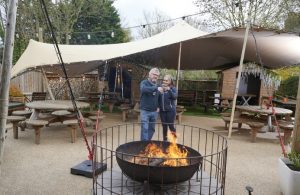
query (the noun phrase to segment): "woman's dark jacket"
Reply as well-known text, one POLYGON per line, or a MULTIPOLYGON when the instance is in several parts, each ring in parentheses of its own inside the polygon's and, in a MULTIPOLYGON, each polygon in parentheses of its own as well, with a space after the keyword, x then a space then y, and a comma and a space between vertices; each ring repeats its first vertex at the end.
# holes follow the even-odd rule
POLYGON ((176 110, 175 101, 177 98, 177 91, 175 87, 171 87, 170 90, 166 91, 162 92, 164 93, 159 93, 159 98, 158 100, 160 111, 169 111, 176 110))

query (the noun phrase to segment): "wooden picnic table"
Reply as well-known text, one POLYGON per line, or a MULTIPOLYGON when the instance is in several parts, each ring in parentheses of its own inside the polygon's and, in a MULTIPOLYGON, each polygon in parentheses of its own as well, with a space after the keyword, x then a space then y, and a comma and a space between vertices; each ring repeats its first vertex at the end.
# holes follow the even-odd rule
POLYGON ((286 102, 282 100, 278 99, 272 99, 272 102, 275 104, 284 108, 295 108, 296 106, 297 101, 296 100, 288 99, 286 102))
POLYGON ((102 95, 102 98, 103 102, 107 104, 109 108, 110 113, 112 113, 113 109, 114 106, 116 102, 118 102, 120 94, 121 93, 115 92, 110 92, 104 91, 106 92, 86 92, 87 97, 80 97, 79 100, 82 101, 90 103, 90 111, 92 111, 96 104, 100 102, 99 101, 100 95, 102 95))
MULTIPOLYGON (((68 100, 47 100, 43 101, 35 101, 27 103, 26 102, 26 107, 33 109, 33 112, 29 120, 38 119, 39 113, 42 111, 47 111, 52 110, 50 111, 61 110, 65 110, 69 111, 74 112, 72 101, 68 100)), ((77 109, 89 107, 89 104, 84 102, 80 102, 76 101, 77 109)))
MULTIPOLYGON (((271 107, 267 108, 264 108, 260 106, 236 106, 236 109, 242 111, 259 114, 263 114, 267 115, 268 128, 270 132, 273 128, 272 123, 272 119, 273 111, 271 107)), ((279 115, 287 117, 286 118, 286 120, 288 120, 290 119, 290 115, 294 112, 291 110, 277 107, 273 107, 274 111, 275 111, 275 115, 279 115)))

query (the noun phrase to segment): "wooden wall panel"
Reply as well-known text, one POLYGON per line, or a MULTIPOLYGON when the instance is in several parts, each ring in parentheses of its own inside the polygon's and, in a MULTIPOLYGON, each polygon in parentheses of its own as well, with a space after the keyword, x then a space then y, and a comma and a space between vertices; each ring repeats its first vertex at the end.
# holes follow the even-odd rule
POLYGON ((43 92, 47 89, 46 88, 44 85, 44 83, 42 73, 36 72, 28 72, 16 77, 11 80, 11 84, 12 84, 20 88, 20 89, 23 93, 30 92, 43 92))

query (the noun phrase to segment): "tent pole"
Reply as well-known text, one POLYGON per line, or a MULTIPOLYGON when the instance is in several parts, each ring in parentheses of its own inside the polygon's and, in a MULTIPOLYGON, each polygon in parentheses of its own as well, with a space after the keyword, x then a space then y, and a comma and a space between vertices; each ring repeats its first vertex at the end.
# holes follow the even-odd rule
POLYGON ((237 79, 235 91, 233 100, 232 107, 230 122, 228 136, 228 138, 231 138, 232 129, 234 114, 235 113, 236 101, 238 93, 241 76, 241 73, 243 69, 243 64, 246 47, 248 38, 248 36, 250 25, 251 8, 252 6, 250 4, 250 10, 248 14, 247 24, 245 33, 244 38, 244 40, 242 50, 239 67, 238 73, 238 77, 237 79))
POLYGON ((1 172, 1 168, 3 155, 4 151, 5 133, 7 119, 9 99, 9 90, 11 75, 13 52, 14 39, 16 19, 17 6, 18 0, 10 0, 9 2, 8 13, 7 17, 6 28, 4 44, 3 59, 0 80, 1 85, 0 86, 0 174, 1 172))
MULTIPOLYGON (((179 81, 179 77, 181 62, 181 54, 182 42, 180 42, 179 51, 178 57, 178 61, 177 74, 176 79, 177 83, 176 81, 176 88, 178 92, 179 81)), ((175 102, 177 106, 177 99, 175 102)))
POLYGON ((52 91, 49 85, 48 79, 43 68, 42 69, 41 68, 42 72, 45 84, 46 84, 48 92, 49 92, 49 97, 50 95, 51 100, 55 100, 54 96, 53 95, 52 91))

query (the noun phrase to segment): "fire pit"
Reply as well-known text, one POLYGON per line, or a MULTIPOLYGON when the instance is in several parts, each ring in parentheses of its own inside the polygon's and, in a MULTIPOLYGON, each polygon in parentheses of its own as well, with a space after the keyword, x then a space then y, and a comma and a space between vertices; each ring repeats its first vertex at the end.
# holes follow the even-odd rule
POLYGON ((178 147, 182 150, 187 151, 187 158, 165 158, 145 157, 138 154, 145 149, 149 144, 154 144, 161 147, 164 151, 170 146, 171 142, 155 141, 136 141, 120 145, 116 150, 116 156, 117 162, 124 174, 134 180, 142 182, 147 182, 157 184, 168 184, 182 182, 190 179, 198 169, 199 166, 202 161, 201 155, 195 150, 191 148, 178 144, 178 147), (164 165, 165 161, 173 161, 174 164, 179 166, 174 166, 164 165), (180 160, 186 161, 186 165, 181 165, 180 160))
POLYGON ((212 131, 206 130, 199 127, 176 124, 176 132, 178 136, 176 142, 176 148, 173 143, 163 141, 161 124, 156 124, 156 131, 153 137, 152 141, 140 141, 140 123, 131 123, 112 126, 102 129, 95 133, 93 147, 93 165, 92 169, 96 171, 96 163, 105 163, 108 170, 98 175, 94 174, 93 181, 93 194, 195 194, 224 194, 225 190, 225 186, 227 154, 227 141, 224 137, 219 135, 212 131), (179 155, 174 155, 174 151, 179 151, 179 155))

